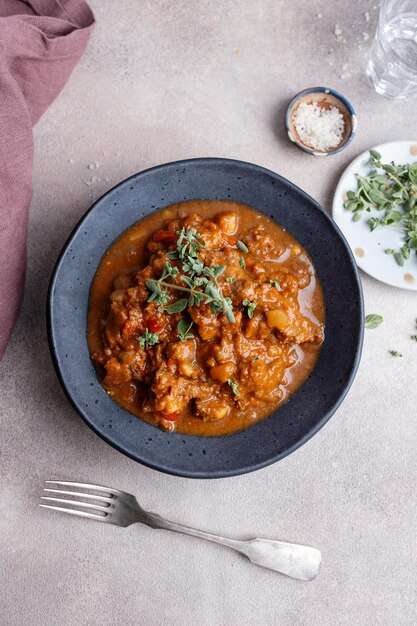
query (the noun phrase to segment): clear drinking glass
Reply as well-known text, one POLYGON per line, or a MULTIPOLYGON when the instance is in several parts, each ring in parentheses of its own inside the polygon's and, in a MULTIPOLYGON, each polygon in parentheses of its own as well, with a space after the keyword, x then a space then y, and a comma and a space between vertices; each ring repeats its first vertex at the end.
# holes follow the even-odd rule
POLYGON ((368 76, 377 93, 393 99, 404 98, 417 95, 417 0, 382 0, 378 25, 367 70, 368 76))

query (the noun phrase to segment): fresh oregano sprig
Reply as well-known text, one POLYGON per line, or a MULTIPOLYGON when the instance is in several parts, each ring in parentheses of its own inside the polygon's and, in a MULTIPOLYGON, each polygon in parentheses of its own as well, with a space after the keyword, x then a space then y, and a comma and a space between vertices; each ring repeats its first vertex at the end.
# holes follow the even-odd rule
POLYGON ((198 250, 205 247, 205 242, 195 228, 183 228, 177 235, 176 251, 168 253, 167 257, 171 260, 181 260, 183 274, 179 274, 179 269, 168 261, 165 265, 160 279, 146 279, 146 285, 151 292, 148 301, 159 303, 160 307, 170 313, 176 313, 181 312, 189 306, 199 306, 203 302, 208 304, 213 312, 222 311, 232 324, 235 320, 231 299, 223 296, 217 279, 226 269, 225 265, 206 267, 202 260, 197 258, 198 250), (169 289, 181 291, 188 293, 187 298, 182 298, 167 306, 170 295, 169 289), (171 283, 166 280, 170 278, 178 281, 171 283), (183 284, 178 284, 179 279, 183 284))
POLYGON ((232 379, 228 379, 227 382, 227 384, 231 387, 233 394, 238 396, 239 394, 239 387, 238 383, 233 381, 232 379))
POLYGON ((274 280, 271 280, 269 281, 272 286, 277 288, 279 290, 277 291, 282 291, 282 290, 281 286, 279 282, 274 280))
POLYGON ((193 322, 192 321, 188 322, 187 320, 183 319, 178 322, 177 327, 177 331, 179 339, 182 343, 188 339, 193 339, 194 335, 193 334, 188 331, 190 331, 193 324, 193 322))
POLYGON ((386 254, 391 254, 399 265, 403 266, 409 258, 412 251, 417 252, 417 162, 412 164, 398 165, 393 162, 387 164, 382 162, 382 158, 379 152, 371 149, 369 162, 370 172, 367 176, 356 175, 358 185, 357 190, 347 192, 347 199, 344 203, 345 208, 353 213, 353 221, 359 221, 365 212, 369 213, 373 210, 380 212, 380 216, 373 216, 367 221, 371 231, 382 226, 389 226, 397 228, 404 234, 405 242, 398 250, 390 249, 385 250, 386 254))
POLYGON ((145 331, 138 340, 139 344, 142 349, 147 349, 150 347, 159 343, 159 337, 158 333, 150 332, 148 328, 147 327, 145 331))
POLYGON ((242 301, 242 303, 245 308, 246 306, 247 312, 247 314, 250 319, 253 317, 254 311, 257 305, 257 303, 256 302, 252 302, 246 299, 242 301))
POLYGON ((249 250, 246 244, 240 240, 238 240, 236 245, 240 250, 246 254, 250 251, 249 250))

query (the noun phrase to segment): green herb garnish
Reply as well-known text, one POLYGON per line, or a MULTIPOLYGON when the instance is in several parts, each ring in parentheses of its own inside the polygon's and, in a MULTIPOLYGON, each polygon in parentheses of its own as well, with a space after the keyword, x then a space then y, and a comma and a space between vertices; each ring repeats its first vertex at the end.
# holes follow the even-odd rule
POLYGON ((245 269, 246 265, 246 263, 242 255, 241 257, 240 255, 239 264, 242 269, 245 269))
POLYGON ((181 312, 187 308, 189 302, 188 298, 183 298, 185 299, 180 299, 176 301, 170 305, 165 307, 165 311, 166 311, 171 314, 181 312))
POLYGON ((393 350, 389 350, 388 352, 394 357, 402 357, 403 355, 399 351, 393 350))
POLYGON ((242 303, 245 308, 246 306, 247 310, 247 314, 250 319, 253 317, 253 314, 257 304, 256 302, 252 302, 248 300, 244 299, 242 303))
POLYGON ((259 356, 255 356, 251 362, 252 364, 259 360, 260 357, 259 356))
POLYGON ((190 306, 199 306, 203 302, 208 304, 213 312, 222 311, 231 323, 235 321, 231 299, 223 296, 217 279, 226 269, 225 265, 207 267, 197 256, 199 249, 206 247, 202 237, 194 228, 183 229, 177 233, 177 248, 175 252, 168 253, 167 258, 181 261, 183 274, 179 275, 179 269, 168 261, 164 266, 160 279, 149 279, 145 281, 151 294, 147 301, 158 303, 160 310, 165 310, 169 313, 181 312, 190 306), (187 298, 182 298, 167 306, 171 293, 169 289, 185 292, 189 294, 187 298), (182 284, 175 282, 168 282, 168 279, 181 280, 182 284))
POLYGON ((279 282, 274 280, 271 280, 269 281, 272 286, 277 288, 279 290, 277 291, 282 291, 282 290, 281 286, 279 282))
POLYGON ((200 247, 205 248, 205 243, 201 236, 194 227, 183 229, 176 233, 178 237, 177 242, 177 250, 179 258, 182 259, 186 258, 189 256, 196 259, 198 251, 200 247))
POLYGON ((235 395, 239 395, 239 388, 238 383, 235 382, 230 379, 227 382, 227 383, 231 388, 234 394, 235 395))
MULTIPOLYGON (((169 283, 165 281, 152 279, 146 280, 146 285, 152 293, 148 301, 154 301, 165 305, 169 296, 169 292, 161 289, 163 287, 190 293, 185 306, 199 306, 203 301, 209 304, 213 312, 220 310, 226 315, 229 321, 233 323, 235 320, 233 313, 231 299, 223 297, 220 291, 207 279, 203 277, 195 281, 185 276, 181 276, 183 282, 189 286, 185 287, 175 284, 169 283), (204 285, 204 292, 197 288, 204 285)), ((177 302, 173 305, 177 305, 177 302)))
POLYGON ((159 343, 159 337, 158 333, 156 333, 150 332, 148 328, 147 327, 145 331, 142 335, 138 340, 139 344, 142 349, 147 349, 150 347, 159 343))
POLYGON ((384 252, 393 256, 398 265, 404 266, 412 251, 417 252, 417 162, 412 164, 398 165, 393 162, 386 164, 382 163, 380 153, 371 149, 369 162, 370 172, 368 176, 362 176, 356 174, 358 185, 357 190, 347 192, 347 199, 344 203, 345 208, 353 213, 353 221, 359 221, 364 213, 373 210, 380 212, 380 216, 373 216, 367 221, 371 231, 382 226, 389 226, 394 227, 403 233, 405 242, 398 250, 388 249, 384 252))
POLYGON ((193 324, 193 322, 187 322, 189 321, 183 319, 178 322, 177 326, 177 330, 178 336, 181 342, 183 342, 187 340, 188 339, 193 339, 194 335, 193 334, 189 332, 193 324))
POLYGON ((249 251, 248 246, 247 248, 246 244, 239 240, 238 240, 236 245, 241 251, 247 254, 249 251))
POLYGON ((225 279, 227 283, 232 283, 236 280, 232 277, 228 277, 225 279))
POLYGON ((374 329, 378 327, 383 321, 383 317, 377 314, 370 314, 365 317, 365 321, 364 325, 366 329, 374 329))

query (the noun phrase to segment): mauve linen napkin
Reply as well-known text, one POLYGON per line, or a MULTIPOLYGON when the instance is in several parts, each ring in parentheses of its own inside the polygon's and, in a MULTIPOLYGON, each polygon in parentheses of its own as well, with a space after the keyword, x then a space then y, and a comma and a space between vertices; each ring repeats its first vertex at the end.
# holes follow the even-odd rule
POLYGON ((78 60, 86 47, 94 21, 92 12, 83 0, 0 0, 0 358, 2 357, 17 317, 22 296, 25 275, 28 214, 32 193, 33 137, 32 127, 61 90, 78 60))

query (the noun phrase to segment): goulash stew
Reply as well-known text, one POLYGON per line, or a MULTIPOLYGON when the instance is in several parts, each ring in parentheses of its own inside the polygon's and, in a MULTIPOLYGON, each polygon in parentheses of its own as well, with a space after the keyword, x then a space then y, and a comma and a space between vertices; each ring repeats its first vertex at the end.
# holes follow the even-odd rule
POLYGON ((244 205, 222 201, 188 201, 158 211, 129 228, 108 250, 101 262, 91 287, 88 330, 88 340, 92 358, 103 386, 114 401, 135 415, 165 430, 200 436, 226 435, 247 427, 271 413, 301 385, 314 367, 323 338, 324 306, 322 290, 307 252, 293 237, 264 215, 244 205))

